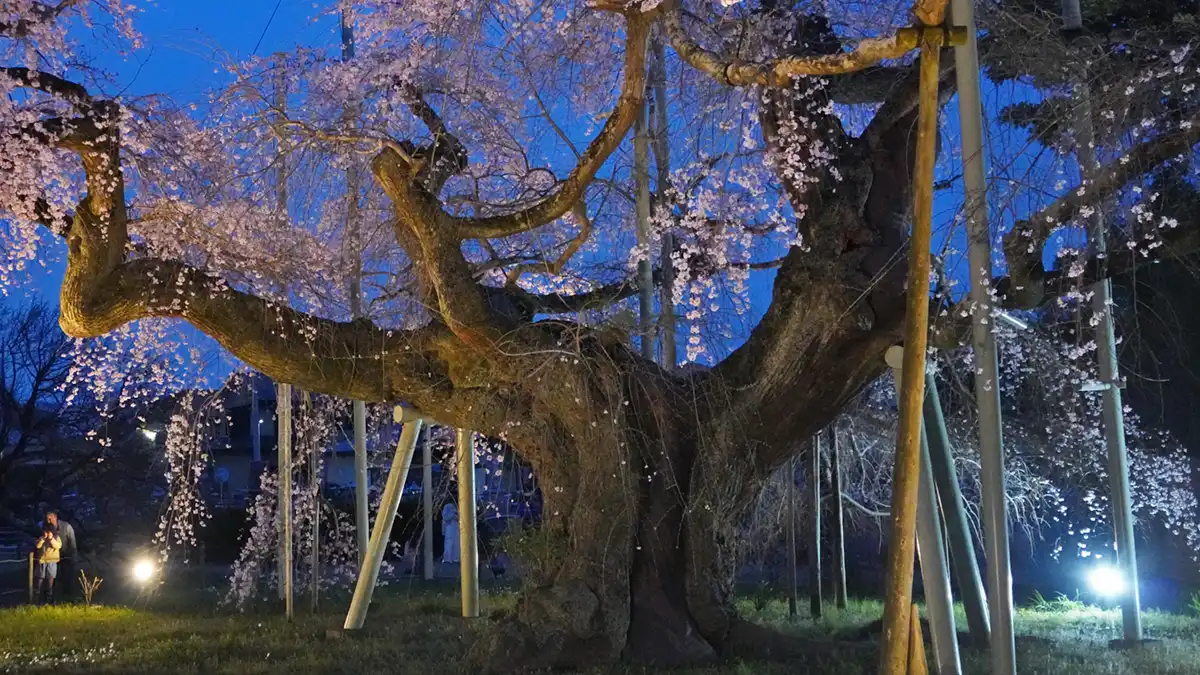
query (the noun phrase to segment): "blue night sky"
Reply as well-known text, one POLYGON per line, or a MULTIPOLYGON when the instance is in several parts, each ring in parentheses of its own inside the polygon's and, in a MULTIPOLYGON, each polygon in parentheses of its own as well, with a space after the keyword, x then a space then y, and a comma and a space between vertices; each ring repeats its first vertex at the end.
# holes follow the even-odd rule
MULTIPOLYGON (((165 94, 178 101, 194 100, 199 95, 222 84, 226 78, 220 63, 250 56, 261 37, 257 55, 293 49, 298 45, 313 46, 331 44, 339 39, 337 18, 331 15, 313 21, 313 2, 306 0, 281 0, 272 18, 276 3, 269 0, 253 0, 238 2, 231 0, 169 0, 158 5, 149 5, 135 17, 135 24, 148 46, 124 57, 107 50, 93 53, 97 65, 115 74, 116 90, 130 97, 149 94, 165 94)), ((64 262, 56 259, 45 271, 34 275, 33 292, 56 303, 64 262)))
MULTIPOLYGON (((116 91, 125 91, 127 96, 164 93, 179 101, 195 100, 202 93, 221 85, 226 77, 220 62, 293 49, 299 45, 312 47, 335 44, 339 39, 337 16, 330 13, 313 20, 314 8, 311 0, 252 1, 212 0, 205 2, 171 0, 146 9, 135 19, 147 47, 126 57, 102 50, 93 54, 99 65, 116 75, 116 91)), ((944 247, 948 224, 958 211, 962 195, 961 181, 956 181, 952 188, 936 193, 934 250, 944 247)), ((945 161, 951 151, 957 157, 957 105, 954 100, 943 111, 944 129, 949 132, 943 139, 943 156, 936 181, 960 174, 957 160, 945 161)), ((63 262, 57 259, 33 275, 32 293, 56 303, 63 262)), ((752 275, 751 287, 755 316, 742 318, 746 328, 756 323, 769 302, 774 273, 770 270, 752 275)), ((951 246, 961 252, 957 260, 948 260, 951 278, 958 280, 957 292, 966 293, 965 237, 959 227, 951 246)), ((985 83, 984 106, 1002 99, 1009 102, 1032 93, 1009 89, 1000 92, 985 83)), ((992 126, 991 133, 1004 135, 1003 143, 1023 144, 1024 134, 1010 129, 1002 130, 992 126)), ((1007 230, 1013 209, 993 210, 996 219, 1007 230)), ((1030 205, 1017 202, 1015 210, 1022 214, 1030 205)), ((743 334, 724 347, 732 347, 745 338, 743 334)), ((680 340, 686 339, 685 331, 681 331, 680 340)))

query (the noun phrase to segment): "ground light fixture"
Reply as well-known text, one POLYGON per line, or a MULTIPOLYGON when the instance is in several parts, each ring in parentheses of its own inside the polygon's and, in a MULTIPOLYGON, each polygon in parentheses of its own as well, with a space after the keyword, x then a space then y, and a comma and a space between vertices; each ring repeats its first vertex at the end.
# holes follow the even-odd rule
POLYGON ((1107 564, 1094 567, 1087 573, 1087 581, 1092 591, 1098 595, 1107 598, 1113 598, 1118 597, 1125 593, 1126 587, 1126 581, 1118 568, 1107 564))
POLYGON ((133 565, 132 573, 134 580, 140 584, 146 584, 154 577, 156 570, 154 563, 148 559, 140 559, 133 565))

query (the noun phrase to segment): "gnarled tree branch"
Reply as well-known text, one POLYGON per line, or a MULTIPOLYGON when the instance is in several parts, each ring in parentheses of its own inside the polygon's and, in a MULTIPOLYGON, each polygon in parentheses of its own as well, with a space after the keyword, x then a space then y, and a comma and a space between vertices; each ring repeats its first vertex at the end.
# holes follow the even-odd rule
POLYGON ((584 191, 604 163, 625 137, 643 106, 645 91, 647 40, 651 24, 648 15, 626 14, 626 46, 624 52, 624 81, 618 103, 601 130, 582 154, 581 158, 554 195, 530 207, 514 213, 476 218, 458 218, 453 221, 460 239, 505 237, 539 227, 563 215, 583 197, 584 191))
MULTIPOLYGON (((800 76, 845 74, 866 69, 888 59, 898 58, 917 48, 921 30, 916 28, 899 28, 894 35, 881 38, 868 38, 861 41, 850 51, 831 55, 809 56, 787 56, 759 63, 725 57, 707 49, 691 38, 684 26, 680 0, 667 0, 663 17, 663 25, 674 49, 684 61, 694 68, 709 75, 718 81, 731 86, 751 86, 784 87, 800 76)), ((917 15, 938 20, 927 25, 940 25, 941 19, 937 12, 924 11, 917 15)), ((945 3, 938 0, 921 0, 918 5, 927 4, 944 7, 945 3)))

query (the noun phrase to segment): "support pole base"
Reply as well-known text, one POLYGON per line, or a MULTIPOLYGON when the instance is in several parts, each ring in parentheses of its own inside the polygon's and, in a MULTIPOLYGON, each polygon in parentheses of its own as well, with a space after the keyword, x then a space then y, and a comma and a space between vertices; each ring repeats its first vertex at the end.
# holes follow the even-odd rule
POLYGON ((1108 645, 1110 649, 1123 651, 1126 650, 1138 649, 1152 644, 1156 644, 1160 642, 1158 639, 1144 638, 1140 640, 1115 639, 1109 641, 1108 645))

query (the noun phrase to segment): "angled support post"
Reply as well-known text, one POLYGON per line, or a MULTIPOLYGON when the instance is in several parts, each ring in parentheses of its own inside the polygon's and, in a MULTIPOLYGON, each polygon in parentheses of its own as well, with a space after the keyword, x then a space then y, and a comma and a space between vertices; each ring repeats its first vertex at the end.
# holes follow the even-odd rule
POLYGON ((381 564, 389 542, 392 528, 401 498, 423 420, 411 410, 397 407, 394 413, 394 419, 404 425, 394 455, 392 465, 382 497, 379 511, 371 535, 364 564, 360 570, 351 604, 344 623, 345 630, 357 630, 362 628, 374 589, 377 583, 381 564))
MULTIPOLYGON (((949 573, 934 481, 929 459, 929 449, 924 426, 919 429, 920 437, 920 453, 916 532, 916 543, 932 640, 934 661, 939 675, 958 675, 961 671, 949 573)), ((899 383, 902 379, 903 347, 891 347, 887 353, 887 362, 892 368, 899 383)))
POLYGON ((942 410, 935 376, 931 373, 926 376, 927 394, 924 407, 924 417, 931 468, 942 513, 945 520, 945 529, 950 551, 951 568, 959 587, 972 643, 978 648, 988 648, 990 633, 986 597, 951 450, 951 445, 942 410))
POLYGON ((919 493, 921 407, 924 396, 924 373, 928 336, 934 165, 936 158, 936 147, 941 49, 952 35, 937 28, 943 21, 945 2, 935 0, 926 5, 918 3, 918 17, 925 25, 920 29, 919 89, 913 176, 913 216, 908 258, 906 303, 902 377, 899 381, 899 420, 893 474, 882 647, 878 672, 882 675, 904 675, 907 671, 915 551, 916 505, 919 493))

